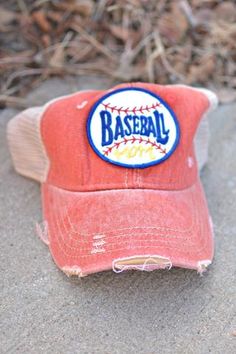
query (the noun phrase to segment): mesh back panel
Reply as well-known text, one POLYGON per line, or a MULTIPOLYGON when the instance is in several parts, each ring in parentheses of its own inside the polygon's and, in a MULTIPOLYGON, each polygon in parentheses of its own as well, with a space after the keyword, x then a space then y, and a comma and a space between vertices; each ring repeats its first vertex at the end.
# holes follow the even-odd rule
POLYGON ((45 107, 37 107, 35 108, 30 108, 20 113, 8 123, 7 135, 11 154, 16 171, 25 176, 34 179, 39 182, 43 182, 46 180, 49 164, 45 149, 41 138, 40 129, 40 122, 44 108, 45 107))

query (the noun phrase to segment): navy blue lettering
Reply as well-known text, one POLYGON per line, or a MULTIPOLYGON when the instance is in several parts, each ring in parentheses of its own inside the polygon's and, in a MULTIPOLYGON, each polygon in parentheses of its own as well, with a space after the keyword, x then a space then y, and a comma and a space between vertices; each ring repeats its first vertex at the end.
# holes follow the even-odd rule
POLYGON ((140 133, 139 128, 139 117, 135 115, 133 117, 133 134, 138 134, 140 133))
POLYGON ((163 113, 159 113, 159 112, 155 110, 154 113, 156 122, 157 136, 157 142, 162 144, 166 144, 168 142, 169 138, 169 130, 170 129, 166 130, 165 125, 163 113))
POLYGON ((116 124, 114 138, 116 141, 119 137, 123 138, 124 136, 124 130, 121 120, 120 116, 117 116, 116 119, 116 124))
POLYGON ((143 115, 141 116, 140 117, 140 124, 141 122, 140 134, 143 135, 148 136, 147 131, 147 117, 143 115))
POLYGON ((109 145, 112 143, 113 139, 113 132, 111 128, 112 120, 112 116, 110 112, 105 110, 104 110, 100 112, 101 121, 102 125, 102 142, 101 144, 102 146, 109 145))
POLYGON ((126 117, 125 115, 124 122, 124 123, 127 129, 124 130, 125 135, 129 136, 133 133, 132 132, 131 126, 129 120, 132 120, 132 116, 131 115, 127 115, 126 117))
POLYGON ((147 133, 149 137, 151 133, 152 133, 155 138, 156 136, 156 130, 154 124, 154 123, 151 117, 146 118, 148 119, 148 129, 147 133))
POLYGON ((113 140, 117 140, 120 138, 124 138, 124 136, 129 136, 133 134, 138 134, 149 137, 151 135, 156 138, 157 142, 166 145, 169 139, 169 129, 166 129, 164 117, 163 113, 159 113, 156 109, 153 113, 154 116, 147 116, 143 115, 139 116, 135 115, 126 115, 123 119, 118 115, 115 119, 115 128, 112 127, 112 113, 106 110, 102 110, 100 113, 102 129, 102 140, 101 145, 103 146, 112 144, 113 140))

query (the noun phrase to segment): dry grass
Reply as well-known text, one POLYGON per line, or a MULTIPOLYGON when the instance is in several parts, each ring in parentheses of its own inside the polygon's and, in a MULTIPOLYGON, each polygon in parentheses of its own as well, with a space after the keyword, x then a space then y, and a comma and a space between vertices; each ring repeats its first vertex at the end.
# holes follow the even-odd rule
POLYGON ((10 1, 0 5, 0 38, 1 42, 0 61, 1 84, 0 89, 0 105, 24 106, 23 94, 50 76, 90 74, 94 73, 108 76, 120 81, 146 81, 160 83, 184 83, 209 87, 218 92, 221 101, 228 102, 236 99, 236 8, 235 1, 205 0, 158 0, 123 0, 118 1, 104 0, 69 0, 65 1, 53 0, 42 0, 30 1, 24 0, 10 1))

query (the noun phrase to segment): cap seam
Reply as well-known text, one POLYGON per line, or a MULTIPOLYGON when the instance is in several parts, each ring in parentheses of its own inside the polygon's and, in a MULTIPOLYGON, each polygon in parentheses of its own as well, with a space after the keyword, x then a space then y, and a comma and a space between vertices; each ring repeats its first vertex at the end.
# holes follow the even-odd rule
POLYGON ((146 191, 150 191, 169 192, 179 192, 184 191, 194 186, 194 184, 201 178, 196 178, 193 183, 185 188, 177 189, 165 189, 138 187, 130 187, 126 186, 126 188, 119 187, 119 188, 92 190, 74 190, 62 188, 55 185, 46 181, 44 182, 43 183, 52 187, 60 190, 65 192, 72 193, 98 193, 118 191, 123 191, 127 190, 128 191, 133 190, 142 191, 140 190, 146 191))

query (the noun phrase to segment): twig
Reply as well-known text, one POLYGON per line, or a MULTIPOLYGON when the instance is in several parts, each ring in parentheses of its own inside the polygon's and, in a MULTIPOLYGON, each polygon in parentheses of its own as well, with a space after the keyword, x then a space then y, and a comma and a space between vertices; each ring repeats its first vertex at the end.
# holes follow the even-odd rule
POLYGON ((0 95, 0 105, 4 104, 5 105, 13 107, 17 107, 26 108, 27 106, 26 100, 18 97, 4 95, 0 95))
POLYGON ((14 80, 17 78, 25 76, 38 75, 42 74, 45 70, 46 69, 41 68, 39 69, 27 69, 20 71, 15 72, 10 75, 9 76, 4 86, 4 89, 2 90, 6 91, 14 80))
POLYGON ((182 9, 188 21, 191 26, 191 27, 195 27, 196 26, 198 21, 196 19, 192 12, 192 10, 187 0, 181 0, 179 4, 180 9, 182 9))
POLYGON ((155 79, 153 64, 154 60, 159 57, 160 57, 161 61, 163 65, 167 71, 168 72, 180 79, 181 81, 185 81, 185 78, 180 74, 173 69, 173 68, 169 63, 165 55, 165 50, 163 45, 158 31, 156 30, 154 33, 154 40, 156 49, 154 51, 150 56, 147 61, 147 70, 149 78, 149 80, 153 82, 155 79))
POLYGON ((0 65, 17 64, 27 64, 32 63, 32 56, 18 56, 10 57, 11 56, 0 59, 0 65))
POLYGON ((75 30, 77 32, 83 37, 100 52, 103 53, 103 54, 114 62, 117 62, 115 55, 114 55, 102 44, 93 37, 86 32, 80 25, 76 24, 72 24, 71 28, 75 30))
POLYGON ((155 78, 154 71, 153 63, 156 58, 163 54, 164 50, 162 43, 160 39, 159 34, 156 30, 154 33, 155 47, 155 49, 151 54, 147 60, 146 66, 149 79, 149 81, 153 82, 155 78))
POLYGON ((143 39, 139 42, 135 48, 123 53, 120 58, 121 66, 122 64, 122 63, 127 66, 129 66, 135 59, 140 52, 145 46, 146 44, 152 40, 153 36, 153 34, 149 34, 143 39))

